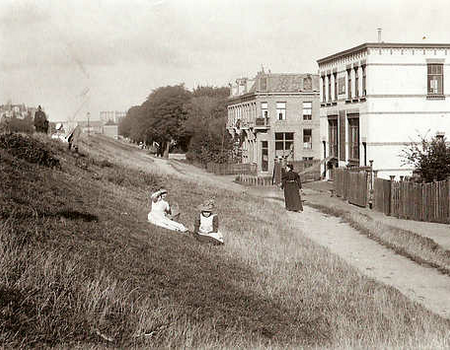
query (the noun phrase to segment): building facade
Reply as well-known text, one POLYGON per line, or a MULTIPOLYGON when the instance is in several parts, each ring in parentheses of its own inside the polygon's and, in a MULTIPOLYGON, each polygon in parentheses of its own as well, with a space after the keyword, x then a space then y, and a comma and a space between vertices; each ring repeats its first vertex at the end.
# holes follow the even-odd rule
POLYGON ((100 114, 100 120, 104 122, 106 124, 119 124, 121 120, 125 117, 127 112, 119 111, 101 111, 100 114))
POLYGON ((0 121, 4 118, 11 118, 15 117, 19 119, 24 119, 28 117, 34 118, 34 113, 35 115, 36 108, 32 107, 28 107, 24 104, 16 104, 6 103, 8 104, 0 105, 0 121))
POLYGON ((273 170, 275 158, 282 157, 290 161, 319 159, 320 155, 319 86, 319 76, 311 74, 275 74, 262 71, 254 79, 240 78, 230 85, 230 97, 228 105, 228 117, 227 128, 235 140, 242 163, 253 163, 257 165, 258 175, 271 175, 273 170))
POLYGON ((405 163, 400 153, 412 142, 420 142, 420 137, 450 134, 450 88, 443 83, 450 78, 450 44, 405 44, 380 42, 363 44, 318 60, 320 83, 320 125, 322 146, 321 159, 331 158, 324 170, 329 178, 331 174, 330 168, 340 166, 368 166, 373 159, 373 166, 380 177, 387 178, 391 175, 411 175, 413 169, 405 163))

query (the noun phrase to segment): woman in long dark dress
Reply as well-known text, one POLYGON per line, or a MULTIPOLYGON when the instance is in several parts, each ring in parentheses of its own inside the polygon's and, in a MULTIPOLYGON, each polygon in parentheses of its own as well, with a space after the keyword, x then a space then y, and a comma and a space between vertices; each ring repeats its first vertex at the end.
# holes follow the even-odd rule
POLYGON ((281 188, 284 190, 285 204, 287 210, 292 211, 303 211, 303 208, 300 194, 300 190, 302 186, 299 174, 293 170, 293 165, 291 164, 286 165, 287 171, 283 174, 282 179, 282 184, 281 188))

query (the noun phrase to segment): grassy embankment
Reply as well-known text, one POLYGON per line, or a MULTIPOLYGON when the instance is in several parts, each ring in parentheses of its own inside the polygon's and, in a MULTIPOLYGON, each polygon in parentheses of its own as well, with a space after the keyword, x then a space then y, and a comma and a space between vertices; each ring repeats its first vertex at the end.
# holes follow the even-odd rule
POLYGON ((11 150, 11 139, 0 137, 0 344, 10 347, 52 346, 76 348, 112 346, 125 347, 157 347, 281 348, 290 347, 317 348, 448 348, 450 344, 450 323, 409 301, 398 292, 364 277, 337 257, 303 237, 296 227, 277 224, 284 210, 259 199, 165 177, 149 172, 141 172, 88 156, 76 157, 58 143, 40 138, 32 142, 19 139, 11 150), (162 185, 168 187, 172 200, 176 200, 183 210, 180 220, 191 227, 196 206, 206 197, 215 195, 227 244, 221 247, 204 246, 186 236, 155 227, 147 223, 148 192, 162 185))

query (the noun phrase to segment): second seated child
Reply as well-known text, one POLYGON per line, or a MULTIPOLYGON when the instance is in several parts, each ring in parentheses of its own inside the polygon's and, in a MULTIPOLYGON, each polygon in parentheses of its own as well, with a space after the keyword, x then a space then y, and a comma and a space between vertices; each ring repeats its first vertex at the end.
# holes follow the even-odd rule
POLYGON ((208 199, 198 207, 200 212, 197 216, 194 223, 194 233, 197 239, 201 241, 209 242, 215 244, 223 244, 224 240, 222 235, 219 231, 219 224, 218 215, 213 212, 215 207, 215 203, 213 199, 208 199))

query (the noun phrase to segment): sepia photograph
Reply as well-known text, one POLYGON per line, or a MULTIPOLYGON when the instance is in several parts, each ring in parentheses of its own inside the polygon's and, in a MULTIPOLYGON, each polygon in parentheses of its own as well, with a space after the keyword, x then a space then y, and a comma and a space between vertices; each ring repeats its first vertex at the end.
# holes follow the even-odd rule
POLYGON ((0 349, 241 349, 450 350, 450 30, 449 1, 389 0, 0 0, 0 349))

